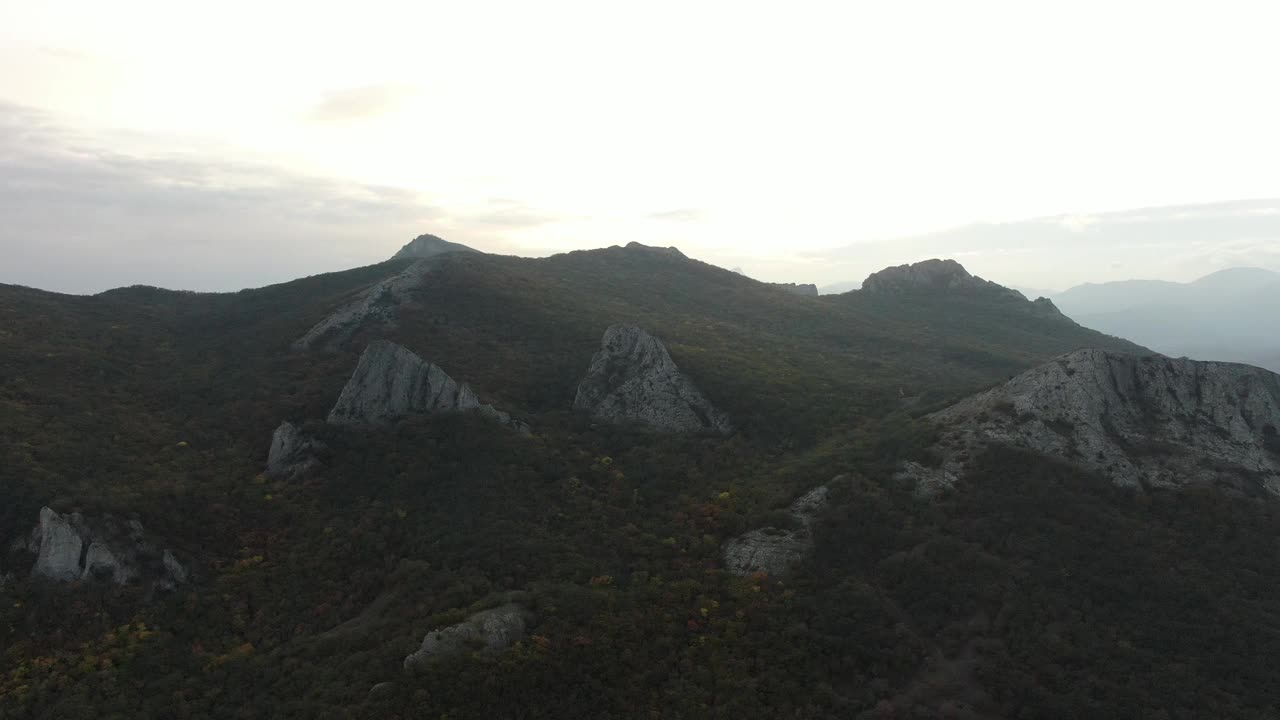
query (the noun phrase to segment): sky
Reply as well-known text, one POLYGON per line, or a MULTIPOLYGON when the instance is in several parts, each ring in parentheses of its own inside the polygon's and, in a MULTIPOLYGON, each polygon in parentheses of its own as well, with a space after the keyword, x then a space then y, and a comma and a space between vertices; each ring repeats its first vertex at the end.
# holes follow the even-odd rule
POLYGON ((1141 277, 1188 280, 1227 262, 1278 268, 1280 175, 1280 96, 1274 91, 1280 6, 1267 2, 688 2, 418 2, 228 1, 200 6, 147 0, 0 0, 0 281, 77 293, 136 283, 201 290, 232 290, 380 261, 417 234, 428 232, 487 251, 535 256, 633 241, 664 246, 765 280, 826 283, 860 279, 880 266, 922 259, 920 253, 955 256, 976 272, 1011 285, 1059 289, 1082 282, 1141 277))

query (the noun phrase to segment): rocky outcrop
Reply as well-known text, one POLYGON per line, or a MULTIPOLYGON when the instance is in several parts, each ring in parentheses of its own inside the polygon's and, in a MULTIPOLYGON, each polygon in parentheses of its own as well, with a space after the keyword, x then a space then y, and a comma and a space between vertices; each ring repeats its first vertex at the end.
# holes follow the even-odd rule
POLYGON ((932 498, 953 487, 959 479, 955 472, 944 467, 930 467, 914 461, 908 461, 903 463, 893 477, 897 481, 912 485, 914 495, 918 498, 925 499, 932 498))
POLYGON ((286 420, 274 430, 267 463, 267 475, 274 478, 289 479, 304 473, 319 465, 319 461, 314 454, 323 448, 323 445, 304 433, 300 427, 286 420))
POLYGON ((687 433, 709 431, 726 434, 733 430, 729 419, 711 405, 691 381, 678 369, 661 341, 635 325, 615 325, 608 328, 603 337, 601 350, 594 355, 586 376, 579 385, 574 402, 574 408, 588 411, 596 418, 612 423, 637 422, 662 431, 687 433))
POLYGON ((727 542, 723 549, 724 568, 730 573, 742 576, 759 573, 775 576, 785 574, 809 555, 813 547, 811 527, 817 516, 826 505, 829 493, 829 485, 823 485, 807 493, 793 503, 788 510, 791 522, 787 528, 769 527, 752 530, 727 542))
POLYGON ((645 252, 682 259, 688 259, 679 249, 674 246, 662 247, 645 245, 634 241, 628 243, 625 247, 629 251, 645 252))
POLYGON ((1058 317, 1063 315, 1057 306, 1049 298, 1041 297, 1032 302, 1032 309, 1036 314, 1053 317, 1058 317))
POLYGON ((125 522, 109 515, 98 518, 87 518, 78 513, 62 515, 45 506, 40 512, 39 522, 26 541, 24 549, 36 556, 32 574, 43 579, 58 582, 85 580, 109 581, 119 585, 148 583, 152 589, 172 590, 189 580, 189 571, 170 550, 160 548, 146 536, 143 526, 136 520, 125 522))
POLYGON ((888 294, 918 292, 978 293, 1005 296, 1026 301, 1026 297, 1017 291, 972 275, 959 263, 954 260, 931 259, 911 264, 887 268, 871 275, 863 282, 861 291, 874 294, 888 294))
POLYGON ((505 649, 524 637, 532 620, 532 614, 520 604, 512 603, 477 613, 462 622, 451 626, 434 629, 426 634, 419 649, 405 658, 404 665, 406 670, 412 671, 434 660, 470 652, 493 653, 505 649))
POLYGON ((1280 375, 1246 365, 1080 350, 1033 369, 996 388, 970 398, 930 416, 940 427, 943 436, 935 448, 944 459, 934 477, 960 477, 971 459, 986 446, 999 443, 1051 455, 1104 475, 1119 485, 1149 488, 1202 484, 1228 485, 1249 493, 1260 488, 1280 495, 1280 375))
POLYGON ((406 244, 391 259, 412 258, 426 258, 450 252, 479 252, 472 248, 458 243, 444 240, 437 236, 429 234, 423 234, 406 244))
POLYGON ((816 297, 819 295, 817 286, 813 284, 779 283, 768 283, 768 284, 785 292, 796 295, 810 297, 816 297))
POLYGON ((336 349, 344 346, 361 330, 390 328, 395 325, 398 308, 413 303, 413 294, 425 281, 431 270, 431 263, 425 260, 415 263, 396 275, 380 282, 359 294, 355 299, 342 306, 314 326, 292 344, 293 350, 336 349))
POLYGON ((328 422, 335 424, 378 424, 409 415, 454 412, 473 412, 490 418, 501 424, 523 432, 528 432, 528 426, 489 405, 481 404, 469 386, 455 381, 439 367, 424 360, 406 348, 386 340, 379 340, 370 344, 361 356, 356 368, 328 417, 328 422))

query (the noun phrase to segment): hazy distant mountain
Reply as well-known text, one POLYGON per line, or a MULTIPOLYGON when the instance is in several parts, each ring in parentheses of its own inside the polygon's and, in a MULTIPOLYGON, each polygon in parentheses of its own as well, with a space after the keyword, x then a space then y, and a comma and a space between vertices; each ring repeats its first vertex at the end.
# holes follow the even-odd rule
POLYGON ((414 258, 426 258, 444 253, 464 251, 469 252, 478 252, 473 248, 457 243, 450 242, 432 234, 423 234, 406 244, 391 259, 414 258))
POLYGON ((1082 285, 1053 296, 1054 303, 1066 314, 1085 326, 1130 339, 1169 355, 1249 363, 1280 371, 1280 273, 1258 268, 1232 268, 1211 274, 1190 283, 1141 280, 1082 285))

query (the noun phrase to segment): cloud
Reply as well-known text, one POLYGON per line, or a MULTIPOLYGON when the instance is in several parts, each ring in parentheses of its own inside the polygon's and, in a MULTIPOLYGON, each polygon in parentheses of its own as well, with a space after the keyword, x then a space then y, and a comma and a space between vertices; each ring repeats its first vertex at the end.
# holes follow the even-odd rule
POLYGON ((292 279, 305 274, 340 269, 384 260, 405 240, 449 220, 445 213, 411 190, 341 182, 297 173, 268 164, 232 160, 199 150, 142 155, 115 151, 109 139, 93 139, 57 125, 46 114, 0 101, 0 218, 0 281, 70 292, 89 292, 135 283, 204 290, 226 290, 292 279))
POLYGON ((654 220, 678 222, 695 222, 703 218, 703 212, 695 208, 679 208, 649 214, 646 218, 654 220))
POLYGON ((1073 215, 1061 218, 1059 222, 1068 230, 1078 233, 1083 232, 1093 225, 1097 223, 1097 218, 1085 215, 1073 215))
POLYGON ((370 119, 393 112, 406 100, 418 93, 417 89, 410 86, 395 84, 374 84, 330 91, 312 107, 309 116, 312 121, 323 124, 344 124, 370 119))
POLYGON ((486 209, 479 212, 459 215, 459 221, 471 225, 510 229, 535 227, 559 221, 562 217, 536 209, 519 201, 506 198, 491 198, 486 209))
POLYGON ((42 46, 38 49, 42 53, 63 60, 75 62, 92 62, 93 57, 88 54, 78 50, 68 48, 52 46, 42 46))

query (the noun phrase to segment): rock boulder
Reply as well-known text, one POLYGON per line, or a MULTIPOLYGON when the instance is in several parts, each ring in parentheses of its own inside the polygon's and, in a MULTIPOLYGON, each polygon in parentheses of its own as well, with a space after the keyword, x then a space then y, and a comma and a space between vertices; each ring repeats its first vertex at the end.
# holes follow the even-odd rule
POLYGON ((532 614, 520 604, 511 603, 477 613, 460 623, 433 630, 426 634, 419 649, 405 658, 404 669, 411 671, 433 660, 470 652, 493 653, 506 648, 525 636, 528 627, 532 620, 532 614))
POLYGON ((289 479, 306 472, 317 466, 320 462, 313 454, 324 447, 320 443, 307 435, 295 424, 285 421, 274 430, 267 465, 267 475, 276 478, 289 479))
POLYGON ((441 368, 424 360, 403 346, 384 340, 377 340, 367 347, 328 417, 328 422, 336 424, 378 424, 409 415, 454 412, 474 412, 490 418, 501 424, 523 432, 529 431, 527 425, 513 419, 506 413, 481 403, 468 385, 456 382, 441 368))
POLYGON ((586 376, 579 385, 574 402, 574 408, 588 411, 596 418, 613 423, 636 422, 661 431, 690 433, 708 431, 727 434, 733 430, 729 419, 710 404, 689 378, 680 371, 660 340, 635 325, 613 325, 605 332, 600 350, 594 355, 586 376))

